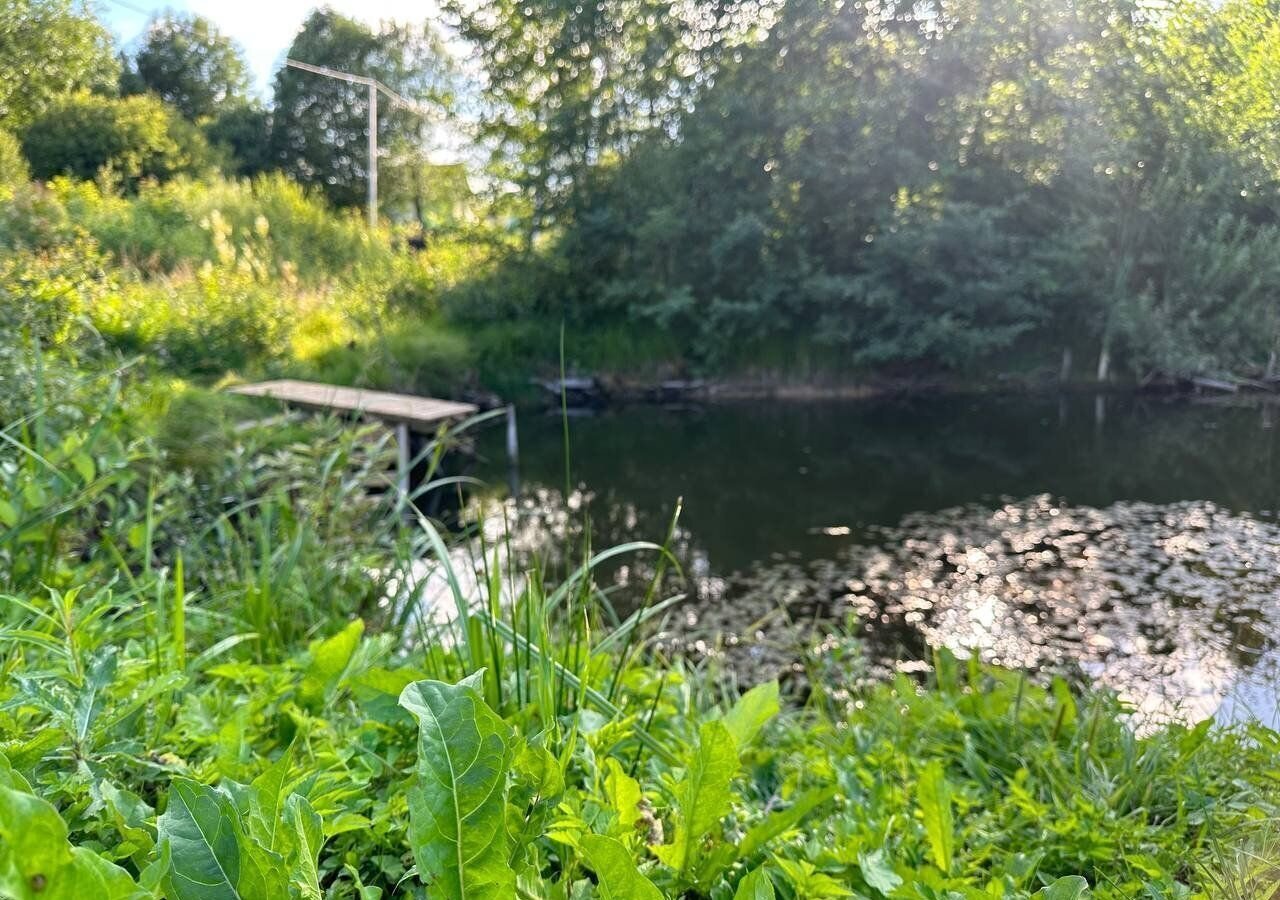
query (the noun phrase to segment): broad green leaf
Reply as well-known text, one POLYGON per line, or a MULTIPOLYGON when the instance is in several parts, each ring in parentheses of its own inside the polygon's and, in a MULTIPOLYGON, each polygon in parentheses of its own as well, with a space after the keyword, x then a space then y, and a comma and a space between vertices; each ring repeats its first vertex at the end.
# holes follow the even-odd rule
POLYGON ((356 619, 335 635, 312 642, 309 648, 310 662, 304 675, 299 694, 305 703, 313 704, 329 699, 339 685, 358 646, 364 630, 363 620, 356 619))
POLYGON ((77 473, 85 484, 91 483, 95 477, 96 469, 93 459, 86 453, 81 452, 74 454, 71 458, 71 462, 77 473))
POLYGON ((918 801, 926 831, 932 862, 945 873, 950 873, 954 852, 954 824, 950 786, 946 779, 942 762, 935 759, 926 766, 920 777, 918 787, 918 801))
POLYGON ((714 720, 703 725, 682 779, 676 787, 677 817, 673 843, 654 847, 653 851, 660 860, 683 875, 695 860, 698 848, 704 838, 730 810, 732 799, 730 785, 739 768, 739 762, 736 743, 722 721, 714 720))
POLYGON ((83 744, 88 737, 97 717, 105 703, 104 694, 114 681, 118 666, 117 648, 109 647, 93 659, 86 672, 83 687, 75 694, 73 722, 74 736, 77 743, 83 744))
POLYGON ((231 799, 215 789, 184 778, 175 778, 170 789, 167 808, 158 821, 159 841, 170 849, 171 864, 162 881, 169 900, 273 900, 288 893, 282 859, 254 842, 242 826, 231 799))
POLYGON ((775 892, 771 881, 763 868, 757 868, 745 876, 739 884, 734 895, 734 900, 775 900, 775 892))
POLYGON ((514 766, 519 790, 513 789, 512 800, 523 807, 532 804, 554 803, 564 792, 566 784, 559 760, 543 746, 522 742, 515 756, 514 766))
POLYGON ((68 830, 55 807, 17 787, 0 787, 0 895, 8 900, 130 900, 145 896, 125 870, 87 849, 71 847, 68 841, 68 830))
POLYGON ((565 791, 564 773, 560 761, 542 745, 521 740, 514 757, 514 776, 509 787, 508 830, 512 842, 517 849, 517 855, 524 855, 534 842, 545 833, 547 818, 556 806, 565 791))
POLYGON ((120 836, 124 839, 114 854, 117 859, 129 854, 139 863, 149 855, 155 844, 154 832, 149 824, 154 814, 154 810, 138 796, 107 781, 101 781, 97 786, 96 790, 120 836))
POLYGON ((739 857, 744 858, 762 849, 770 841, 799 824, 814 809, 832 798, 836 792, 835 787, 825 787, 806 792, 800 796, 787 808, 773 812, 762 821, 750 829, 739 843, 739 857))
POLYGON ((146 895, 138 886, 128 872, 86 848, 76 847, 71 849, 72 865, 64 874, 65 880, 58 884, 49 883, 37 896, 42 900, 84 900, 89 897, 98 900, 138 900, 146 895))
POLYGON ((588 834, 579 839, 579 846, 591 868, 597 875, 599 896, 604 900, 664 900, 661 892, 639 872, 630 852, 616 839, 600 835, 588 834))
POLYGON ((722 717, 722 721, 740 750, 744 749, 756 737, 767 722, 780 711, 778 682, 774 680, 753 687, 739 698, 731 709, 722 717))
POLYGON ((283 809, 286 796, 285 785, 292 766, 292 743, 276 762, 263 771, 251 784, 248 793, 248 809, 246 819, 249 832, 267 850, 279 851, 279 832, 282 826, 283 809))
POLYGON ((1053 883, 1038 891, 1033 896, 1033 900, 1078 900, 1088 892, 1088 882, 1082 876, 1067 876, 1058 879, 1053 883))
POLYGON ((63 744, 65 733, 59 727, 47 727, 37 731, 26 741, 6 745, 5 752, 15 769, 29 769, 33 767, 51 751, 63 744))
POLYGON ((885 858, 883 849, 878 849, 870 853, 858 853, 858 859, 859 867, 863 878, 870 887, 887 896, 903 883, 903 879, 894 871, 885 858))
POLYGON ((371 667, 350 678, 351 689, 362 712, 367 718, 387 724, 404 721, 405 712, 398 704, 398 696, 408 684, 424 677, 426 673, 421 673, 410 667, 391 669, 380 667, 371 667))
POLYGON ((638 829, 637 825, 643 818, 642 810, 643 794, 639 783, 627 773, 616 759, 610 758, 605 761, 606 772, 605 781, 605 795, 609 805, 617 817, 616 834, 627 835, 635 834, 638 829))
POLYGON ((32 793, 29 783, 20 773, 16 771, 6 754, 0 752, 0 788, 7 788, 15 790, 21 793, 32 793))
POLYGON ((825 873, 820 871, 811 863, 805 860, 795 860, 775 856, 773 862, 782 872, 795 889, 795 896, 809 900, 821 900, 821 898, 843 898, 853 896, 852 892, 840 881, 825 873))
POLYGON ((285 842, 290 882, 302 900, 321 900, 323 895, 319 883, 318 858, 324 842, 322 821, 305 797, 299 794, 290 794, 285 803, 283 813, 284 832, 287 836, 285 842))
POLYGON ((459 900, 509 900, 514 894, 514 871, 510 868, 505 815, 508 777, 512 762, 512 740, 509 727, 486 705, 480 692, 483 675, 483 669, 454 685, 426 679, 406 686, 399 701, 420 722, 415 782, 409 793, 410 844, 420 874, 434 895, 459 900))

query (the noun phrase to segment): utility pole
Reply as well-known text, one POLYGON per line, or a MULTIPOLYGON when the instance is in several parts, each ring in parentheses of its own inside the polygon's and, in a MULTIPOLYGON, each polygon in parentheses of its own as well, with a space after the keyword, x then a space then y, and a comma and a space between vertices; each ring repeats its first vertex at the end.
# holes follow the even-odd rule
POLYGON ((377 154, 378 150, 377 129, 377 104, 378 94, 376 82, 372 81, 368 85, 368 156, 369 160, 368 171, 367 196, 369 224, 371 230, 376 227, 378 215, 377 154))
POLYGON ((362 76, 287 58, 285 66, 355 84, 365 85, 368 89, 368 169, 367 188, 368 222, 370 229, 376 228, 378 218, 378 166, 377 109, 379 92, 386 95, 394 105, 403 106, 419 112, 425 112, 420 105, 392 90, 374 78, 362 76))

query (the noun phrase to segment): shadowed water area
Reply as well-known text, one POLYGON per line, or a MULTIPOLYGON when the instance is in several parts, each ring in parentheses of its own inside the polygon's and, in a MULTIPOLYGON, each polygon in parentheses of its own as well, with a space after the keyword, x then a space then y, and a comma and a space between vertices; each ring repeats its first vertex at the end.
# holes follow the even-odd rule
MULTIPOLYGON (((571 494, 566 505, 562 424, 557 416, 526 413, 521 420, 519 534, 524 547, 554 546, 588 522, 596 548, 638 538, 661 540, 677 497, 685 502, 676 544, 695 596, 669 624, 666 640, 728 657, 734 666, 786 670, 799 644, 816 644, 837 624, 862 636, 876 669, 908 668, 932 646, 945 646, 1013 666, 1080 673, 1121 691, 1148 717, 1232 717, 1246 711, 1275 721, 1280 652, 1280 441, 1277 408, 1216 405, 1141 397, 1019 396, 863 402, 752 402, 669 409, 637 405, 570 420, 571 494)), ((482 441, 482 474, 495 484, 507 481, 499 439, 482 441)), ((644 574, 622 565, 607 576, 624 585, 644 574)))

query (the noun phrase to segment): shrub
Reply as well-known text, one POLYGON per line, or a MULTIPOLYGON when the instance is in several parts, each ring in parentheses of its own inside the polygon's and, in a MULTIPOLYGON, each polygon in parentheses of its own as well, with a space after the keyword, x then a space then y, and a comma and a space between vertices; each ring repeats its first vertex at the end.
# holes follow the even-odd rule
POLYGON ((13 339, 20 334, 35 340, 42 346, 62 344, 83 333, 82 326, 90 309, 108 299, 117 289, 117 275, 108 267, 108 261, 92 240, 83 237, 73 242, 45 250, 23 252, 0 256, 0 332, 13 339))
POLYGON ((0 198, 11 199, 17 189, 25 186, 30 181, 30 172, 25 159, 22 154, 20 144, 10 132, 0 129, 0 198))
POLYGON ((334 347, 314 357, 311 372, 314 376, 340 383, 381 388, 429 395, 449 392, 470 379, 475 365, 474 353, 468 340, 462 335, 448 330, 435 321, 409 318, 387 334, 377 334, 334 347))
POLYGON ((35 176, 44 180, 63 173, 87 180, 105 172, 119 179, 126 188, 133 190, 145 178, 165 179, 184 172, 196 172, 208 168, 212 159, 203 135, 154 97, 142 95, 118 99, 83 92, 64 97, 30 125, 23 136, 23 148, 35 176))
POLYGON ((163 279, 130 282, 109 302, 97 304, 93 310, 93 321, 104 338, 124 351, 149 353, 156 362, 183 372, 212 375, 242 369, 254 362, 269 359, 287 349, 289 307, 278 285, 265 284, 238 270, 207 266, 193 274, 181 274, 163 279))

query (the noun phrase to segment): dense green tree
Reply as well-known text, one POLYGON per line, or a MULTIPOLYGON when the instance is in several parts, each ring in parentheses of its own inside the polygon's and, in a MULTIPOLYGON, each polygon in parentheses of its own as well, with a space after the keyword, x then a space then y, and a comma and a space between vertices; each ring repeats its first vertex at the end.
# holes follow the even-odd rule
POLYGON ((37 179, 67 174, 81 179, 94 178, 104 171, 129 190, 142 178, 164 179, 182 173, 197 173, 211 166, 209 148, 200 132, 157 98, 147 95, 118 98, 104 97, 84 92, 65 96, 31 124, 23 135, 23 149, 37 179))
POLYGON ((914 4, 788 0, 773 9, 768 28, 715 53, 667 98, 664 114, 652 123, 626 113, 638 91, 622 63, 643 41, 611 42, 644 16, 635 4, 621 1, 543 9, 492 2, 460 20, 491 62, 486 87, 496 118, 490 134, 519 148, 514 180, 542 202, 534 224, 556 223, 553 264, 530 298, 536 311, 589 326, 605 317, 637 320, 678 335, 690 358, 713 366, 766 345, 819 348, 832 366, 995 367, 1012 354, 1051 370, 1108 378, 1118 364, 1133 375, 1260 367, 1275 345, 1280 239, 1273 227, 1280 199, 1274 165, 1280 122, 1280 84, 1274 77, 1278 12, 1268 0, 1184 1, 1162 9, 1137 0, 932 0, 914 4))
MULTIPOLYGON (((423 148, 429 144, 431 123, 450 104, 453 92, 453 70, 443 42, 430 26, 386 23, 377 31, 325 8, 313 13, 302 26, 289 51, 289 58, 379 80, 414 103, 413 108, 381 99, 378 108, 379 142, 385 147, 423 148)), ((356 205, 364 200, 367 174, 368 92, 365 86, 285 67, 276 76, 273 114, 272 147, 277 164, 298 181, 321 188, 335 205, 356 205)))
POLYGON ((80 89, 114 91, 120 68, 109 33, 93 16, 82 0, 5 0, 0 7, 0 125, 18 133, 51 106, 60 95, 80 89))
POLYGON ((249 87, 248 70, 240 48, 203 16, 164 13, 151 21, 130 66, 121 80, 127 92, 151 91, 193 121, 213 116, 223 107, 243 104, 249 87))
POLYGON ((535 228, 554 221, 574 202, 575 190, 590 168, 632 148, 645 134, 674 130, 699 86, 711 81, 723 54, 761 34, 778 4, 772 0, 719 0, 713 3, 671 3, 664 0, 553 0, 533 5, 514 0, 450 0, 444 4, 460 34, 473 44, 484 73, 481 131, 493 146, 500 176, 522 187, 533 201, 535 228))
POLYGON ((212 118, 203 124, 203 131, 209 143, 224 156, 222 168, 231 175, 250 177, 275 168, 276 164, 271 151, 270 138, 272 120, 270 112, 258 103, 248 100, 221 106, 212 118))

